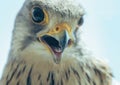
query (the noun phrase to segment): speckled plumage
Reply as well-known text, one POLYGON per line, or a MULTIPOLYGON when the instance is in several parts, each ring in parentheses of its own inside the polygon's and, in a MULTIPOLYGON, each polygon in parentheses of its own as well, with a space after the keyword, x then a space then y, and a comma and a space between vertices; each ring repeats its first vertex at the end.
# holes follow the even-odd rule
POLYGON ((79 36, 76 35, 76 30, 78 23, 79 19, 84 15, 84 11, 82 7, 82 6, 77 3, 74 3, 74 1, 66 0, 63 3, 63 0, 26 0, 22 8, 18 14, 16 18, 15 25, 15 29, 14 27, 13 34, 11 48, 9 55, 8 61, 5 67, 1 81, 1 85, 111 85, 112 79, 112 75, 109 67, 104 61, 91 56, 92 55, 85 54, 83 50, 84 47, 78 44, 80 42, 75 42, 74 42, 72 46, 68 47, 67 46, 62 54, 62 57, 60 63, 56 64, 53 59, 52 54, 46 49, 44 45, 39 42, 36 38, 37 35, 48 32, 51 29, 58 23, 67 22, 70 26, 75 34, 73 34, 75 39, 75 41, 78 41, 77 40, 79 36), (43 26, 43 25, 38 24, 34 23, 31 19, 30 11, 33 6, 39 6, 43 9, 47 10, 49 17, 49 23, 43 26))

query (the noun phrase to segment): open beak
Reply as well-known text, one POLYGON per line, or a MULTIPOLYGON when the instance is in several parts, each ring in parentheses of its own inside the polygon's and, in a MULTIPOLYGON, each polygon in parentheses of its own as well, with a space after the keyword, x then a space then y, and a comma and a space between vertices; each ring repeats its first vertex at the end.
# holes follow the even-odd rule
POLYGON ((56 26, 55 27, 55 28, 51 30, 47 33, 42 35, 41 37, 40 35, 40 39, 43 43, 43 44, 47 45, 47 47, 54 56, 54 60, 56 63, 60 63, 59 62, 61 59, 62 54, 65 48, 69 46, 70 46, 71 42, 72 42, 72 38, 70 37, 71 35, 71 28, 68 24, 64 23, 63 23, 61 24, 60 24, 56 26))

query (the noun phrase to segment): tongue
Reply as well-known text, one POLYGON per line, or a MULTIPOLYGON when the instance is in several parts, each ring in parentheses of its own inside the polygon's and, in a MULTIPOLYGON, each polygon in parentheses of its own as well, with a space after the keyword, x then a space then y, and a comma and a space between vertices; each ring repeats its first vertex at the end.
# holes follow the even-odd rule
POLYGON ((52 48, 54 53, 56 56, 57 57, 61 57, 62 51, 62 49, 60 48, 52 48))
POLYGON ((60 48, 54 48, 54 51, 60 53, 62 52, 62 49, 60 48))

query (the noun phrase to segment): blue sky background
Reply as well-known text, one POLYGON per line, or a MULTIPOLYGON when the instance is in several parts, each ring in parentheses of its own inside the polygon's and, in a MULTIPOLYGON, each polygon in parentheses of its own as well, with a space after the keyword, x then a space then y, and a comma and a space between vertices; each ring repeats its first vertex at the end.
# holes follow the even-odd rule
MULTIPOLYGON (((81 29, 82 31, 82 38, 85 43, 85 47, 89 48, 93 53, 94 56, 103 57, 107 59, 111 67, 115 77, 119 82, 120 80, 120 4, 120 0, 79 0, 85 9, 86 11, 85 20, 84 24, 81 29)), ((7 0, 2 0, 0 3, 0 76, 3 68, 7 59, 8 54, 10 47, 11 35, 14 23, 14 20, 17 13, 21 7, 24 1, 25 0, 11 0, 13 1, 7 0)))

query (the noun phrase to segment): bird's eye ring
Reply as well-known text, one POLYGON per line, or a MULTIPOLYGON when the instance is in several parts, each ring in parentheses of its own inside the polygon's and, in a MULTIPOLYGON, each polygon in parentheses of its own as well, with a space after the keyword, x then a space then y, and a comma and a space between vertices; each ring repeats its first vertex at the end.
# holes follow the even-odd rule
POLYGON ((44 24, 48 23, 48 15, 46 11, 38 6, 34 6, 36 7, 33 7, 31 11, 32 21, 35 23, 44 25, 44 24))

